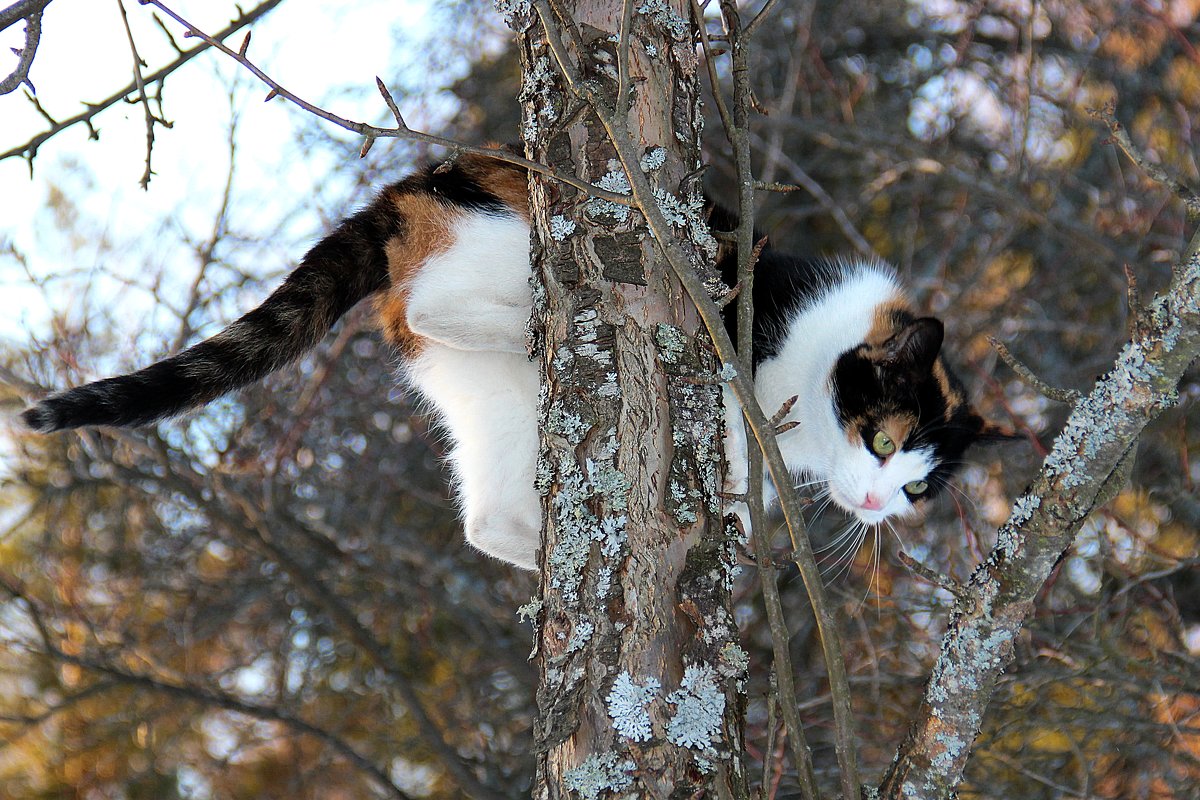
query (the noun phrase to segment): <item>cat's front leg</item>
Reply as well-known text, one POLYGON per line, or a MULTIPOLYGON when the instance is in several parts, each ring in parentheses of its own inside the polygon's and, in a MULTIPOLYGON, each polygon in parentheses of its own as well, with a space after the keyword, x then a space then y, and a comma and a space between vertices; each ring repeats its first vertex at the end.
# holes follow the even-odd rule
POLYGON ((723 490, 724 495, 728 498, 725 505, 725 512, 735 514, 741 522, 743 530, 749 533, 751 529, 749 509, 745 501, 731 498, 744 497, 748 490, 748 471, 747 440, 744 420, 740 405, 730 388, 726 386, 723 391, 724 420, 725 424, 724 445, 726 464, 726 474, 723 490))

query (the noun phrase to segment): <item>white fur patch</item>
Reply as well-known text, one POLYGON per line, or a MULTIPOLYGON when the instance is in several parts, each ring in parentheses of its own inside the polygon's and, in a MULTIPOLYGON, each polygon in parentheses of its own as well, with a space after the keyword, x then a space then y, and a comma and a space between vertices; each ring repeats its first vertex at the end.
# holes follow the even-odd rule
POLYGON ((458 498, 468 541, 483 552, 527 569, 535 569, 535 554, 540 541, 541 504, 533 485, 538 447, 537 424, 537 400, 540 379, 536 365, 523 354, 462 350, 432 343, 406 365, 409 380, 436 409, 452 444, 448 457, 455 476, 458 498))
POLYGON ((837 456, 835 467, 827 477, 831 496, 836 503, 865 522, 874 524, 892 516, 909 514, 914 508, 903 490, 903 486, 910 482, 925 479, 936 464, 931 449, 925 448, 911 451, 899 450, 882 463, 864 446, 855 446, 843 436, 844 449, 837 456), (865 498, 869 495, 883 502, 882 509, 869 509, 864 507, 865 498))
POLYGON ((531 310, 529 225, 518 217, 474 213, 463 216, 451 228, 453 242, 448 249, 431 257, 420 269, 408 287, 407 322, 414 333, 457 349, 525 353, 525 329, 531 310))

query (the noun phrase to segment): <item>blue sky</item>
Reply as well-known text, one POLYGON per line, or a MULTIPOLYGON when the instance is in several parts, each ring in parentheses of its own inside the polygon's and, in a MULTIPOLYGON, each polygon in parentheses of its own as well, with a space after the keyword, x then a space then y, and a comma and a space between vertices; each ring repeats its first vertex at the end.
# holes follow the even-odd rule
MULTIPOLYGON (((346 142, 345 152, 300 152, 296 133, 310 122, 300 110, 279 99, 264 104, 266 88, 229 58, 214 51, 198 57, 166 80, 166 114, 174 128, 156 127, 153 165, 156 173, 147 192, 139 186, 145 160, 145 128, 141 106, 117 105, 97 117, 100 141, 90 141, 82 124, 55 137, 41 147, 32 172, 21 158, 0 162, 0 337, 15 339, 46 332, 52 310, 80 304, 83 285, 128 306, 131 327, 145 327, 154 299, 128 286, 147 283, 149 271, 194 271, 195 256, 179 243, 202 240, 210 233, 228 170, 231 108, 238 118, 236 189, 244 201, 237 209, 238 234, 270 231, 321 192, 348 202, 359 169, 354 136, 328 128, 346 142), (15 246, 35 275, 71 273, 49 298, 28 284, 19 260, 1 251, 15 246), (47 207, 54 191, 69 199, 83 237, 64 237, 65 224, 47 207)), ((434 95, 413 96, 412 91, 437 89, 454 70, 454 60, 428 44, 438 20, 426 0, 357 0, 353 3, 289 0, 253 26, 250 57, 290 90, 347 118, 385 124, 391 119, 374 86, 375 75, 388 77, 411 124, 433 123, 448 110, 434 95)), ((131 55, 116 0, 55 0, 45 11, 42 40, 31 75, 41 103, 55 118, 67 118, 82 110, 81 101, 104 99, 131 80, 131 55)), ((21 91, 0 97, 0 151, 21 144, 47 125, 21 91)), ((174 51, 151 18, 152 7, 125 0, 139 51, 150 71, 172 59, 174 51)), ((293 221, 271 262, 251 267, 280 272, 305 251, 327 222, 319 211, 293 221)), ((218 31, 239 13, 228 0, 173 0, 168 6, 207 32, 218 31)), ((7 74, 15 60, 7 48, 23 44, 23 24, 0 34, 0 72, 7 74)), ((165 20, 182 47, 192 46, 175 23, 165 20)), ((332 207, 328 214, 339 216, 345 208, 332 207)))

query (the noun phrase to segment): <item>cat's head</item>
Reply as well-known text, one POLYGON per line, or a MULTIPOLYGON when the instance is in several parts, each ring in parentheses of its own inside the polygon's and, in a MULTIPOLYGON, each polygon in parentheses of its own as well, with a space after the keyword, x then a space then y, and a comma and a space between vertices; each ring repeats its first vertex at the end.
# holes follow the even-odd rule
POLYGON ((968 447, 978 443, 1014 438, 1012 432, 984 420, 969 404, 962 385, 939 356, 943 339, 943 323, 932 317, 918 318, 899 306, 877 311, 875 324, 865 342, 839 356, 831 373, 834 410, 842 435, 830 452, 829 493, 837 504, 866 523, 875 524, 895 515, 908 515, 946 487, 968 447))

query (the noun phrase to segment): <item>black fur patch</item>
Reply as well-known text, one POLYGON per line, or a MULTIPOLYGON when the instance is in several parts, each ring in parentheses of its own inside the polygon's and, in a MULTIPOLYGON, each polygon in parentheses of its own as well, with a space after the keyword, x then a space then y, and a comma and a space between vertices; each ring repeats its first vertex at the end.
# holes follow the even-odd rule
POLYGON ((499 197, 487 190, 471 177, 458 164, 454 164, 439 172, 440 167, 429 167, 400 184, 415 191, 427 192, 450 203, 469 210, 500 214, 509 212, 509 208, 499 197))
MULTIPOLYGON (((805 301, 819 293, 829 282, 828 273, 814 261, 797 258, 774 250, 769 244, 763 248, 754 269, 753 299, 754 303, 753 346, 753 367, 776 355, 786 334, 789 319, 805 301)), ((737 254, 734 246, 723 243, 717 267, 725 284, 733 288, 737 283, 737 254)), ((709 213, 709 223, 715 230, 730 232, 737 226, 736 215, 723 207, 713 205, 709 213)), ((733 342, 737 346, 737 300, 724 310, 725 327, 733 342)))

